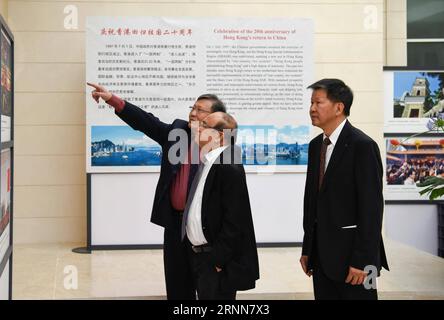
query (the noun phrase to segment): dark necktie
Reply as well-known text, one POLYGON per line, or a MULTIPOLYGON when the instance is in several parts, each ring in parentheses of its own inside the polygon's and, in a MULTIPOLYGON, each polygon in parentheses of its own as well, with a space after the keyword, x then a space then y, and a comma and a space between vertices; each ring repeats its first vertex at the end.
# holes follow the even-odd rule
POLYGON ((203 171, 204 165, 202 161, 198 166, 197 171, 192 181, 190 189, 187 197, 186 206, 183 215, 182 219, 181 232, 181 236, 182 242, 184 238, 186 233, 186 225, 191 203, 193 199, 203 171))
POLYGON ((190 170, 189 174, 187 187, 187 191, 186 195, 188 196, 188 195, 190 191, 191 186, 198 169, 199 164, 190 164, 190 170))
POLYGON ((327 136, 323 141, 321 148, 320 158, 319 177, 319 190, 320 190, 322 185, 325 172, 326 153, 328 145, 332 144, 331 143, 331 142, 327 136))

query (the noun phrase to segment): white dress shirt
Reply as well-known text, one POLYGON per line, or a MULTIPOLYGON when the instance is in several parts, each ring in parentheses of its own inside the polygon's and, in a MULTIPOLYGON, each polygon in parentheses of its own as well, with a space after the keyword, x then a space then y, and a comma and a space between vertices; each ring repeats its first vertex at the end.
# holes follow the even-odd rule
MULTIPOLYGON (((332 142, 327 146, 325 163, 325 167, 324 174, 326 170, 335 146, 339 137, 340 134, 347 120, 347 118, 346 117, 339 125, 328 138, 332 142)), ((323 139, 327 138, 327 137, 324 132, 323 139)))
POLYGON ((209 172, 212 166, 221 153, 229 146, 224 146, 213 150, 205 155, 204 160, 203 158, 204 167, 193 198, 190 207, 188 214, 186 228, 186 233, 189 240, 193 245, 197 246, 202 245, 208 243, 203 233, 201 215, 202 201, 205 183, 209 172))

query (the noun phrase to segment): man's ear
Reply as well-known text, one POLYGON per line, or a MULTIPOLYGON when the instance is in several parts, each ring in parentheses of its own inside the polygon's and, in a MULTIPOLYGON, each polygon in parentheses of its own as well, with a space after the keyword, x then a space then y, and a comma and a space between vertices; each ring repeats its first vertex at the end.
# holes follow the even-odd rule
POLYGON ((221 131, 219 135, 220 139, 220 142, 219 143, 221 146, 225 144, 225 135, 223 131, 221 131))
POLYGON ((338 102, 337 104, 336 102, 337 114, 337 115, 344 114, 344 111, 345 107, 343 103, 342 102, 338 102))

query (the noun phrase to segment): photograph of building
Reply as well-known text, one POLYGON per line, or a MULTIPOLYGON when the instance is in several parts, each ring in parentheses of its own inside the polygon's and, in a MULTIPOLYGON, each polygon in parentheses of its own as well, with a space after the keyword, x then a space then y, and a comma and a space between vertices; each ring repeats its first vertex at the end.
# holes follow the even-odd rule
POLYGON ((444 112, 444 73, 428 72, 407 72, 395 72, 394 79, 394 104, 393 106, 394 118, 426 118, 435 117, 440 113, 444 112))

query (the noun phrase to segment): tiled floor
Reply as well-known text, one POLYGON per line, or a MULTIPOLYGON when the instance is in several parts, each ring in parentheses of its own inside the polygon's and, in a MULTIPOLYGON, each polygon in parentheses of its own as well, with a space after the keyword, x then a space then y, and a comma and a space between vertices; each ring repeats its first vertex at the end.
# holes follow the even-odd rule
MULTIPOLYGON (((165 299, 162 250, 110 251, 95 251, 91 254, 74 254, 70 250, 80 244, 53 245, 18 245, 14 246, 13 299, 98 299, 102 298, 135 299, 165 299), (70 288, 76 275, 77 275, 77 289, 70 288)), ((378 281, 379 295, 380 299, 444 299, 444 259, 429 254, 391 241, 386 241, 389 263, 391 268, 390 272, 384 271, 378 281)), ((259 254, 261 279, 257 283, 257 287, 253 290, 238 293, 238 299, 313 299, 311 279, 304 275, 299 265, 300 248, 260 248, 259 254)))

